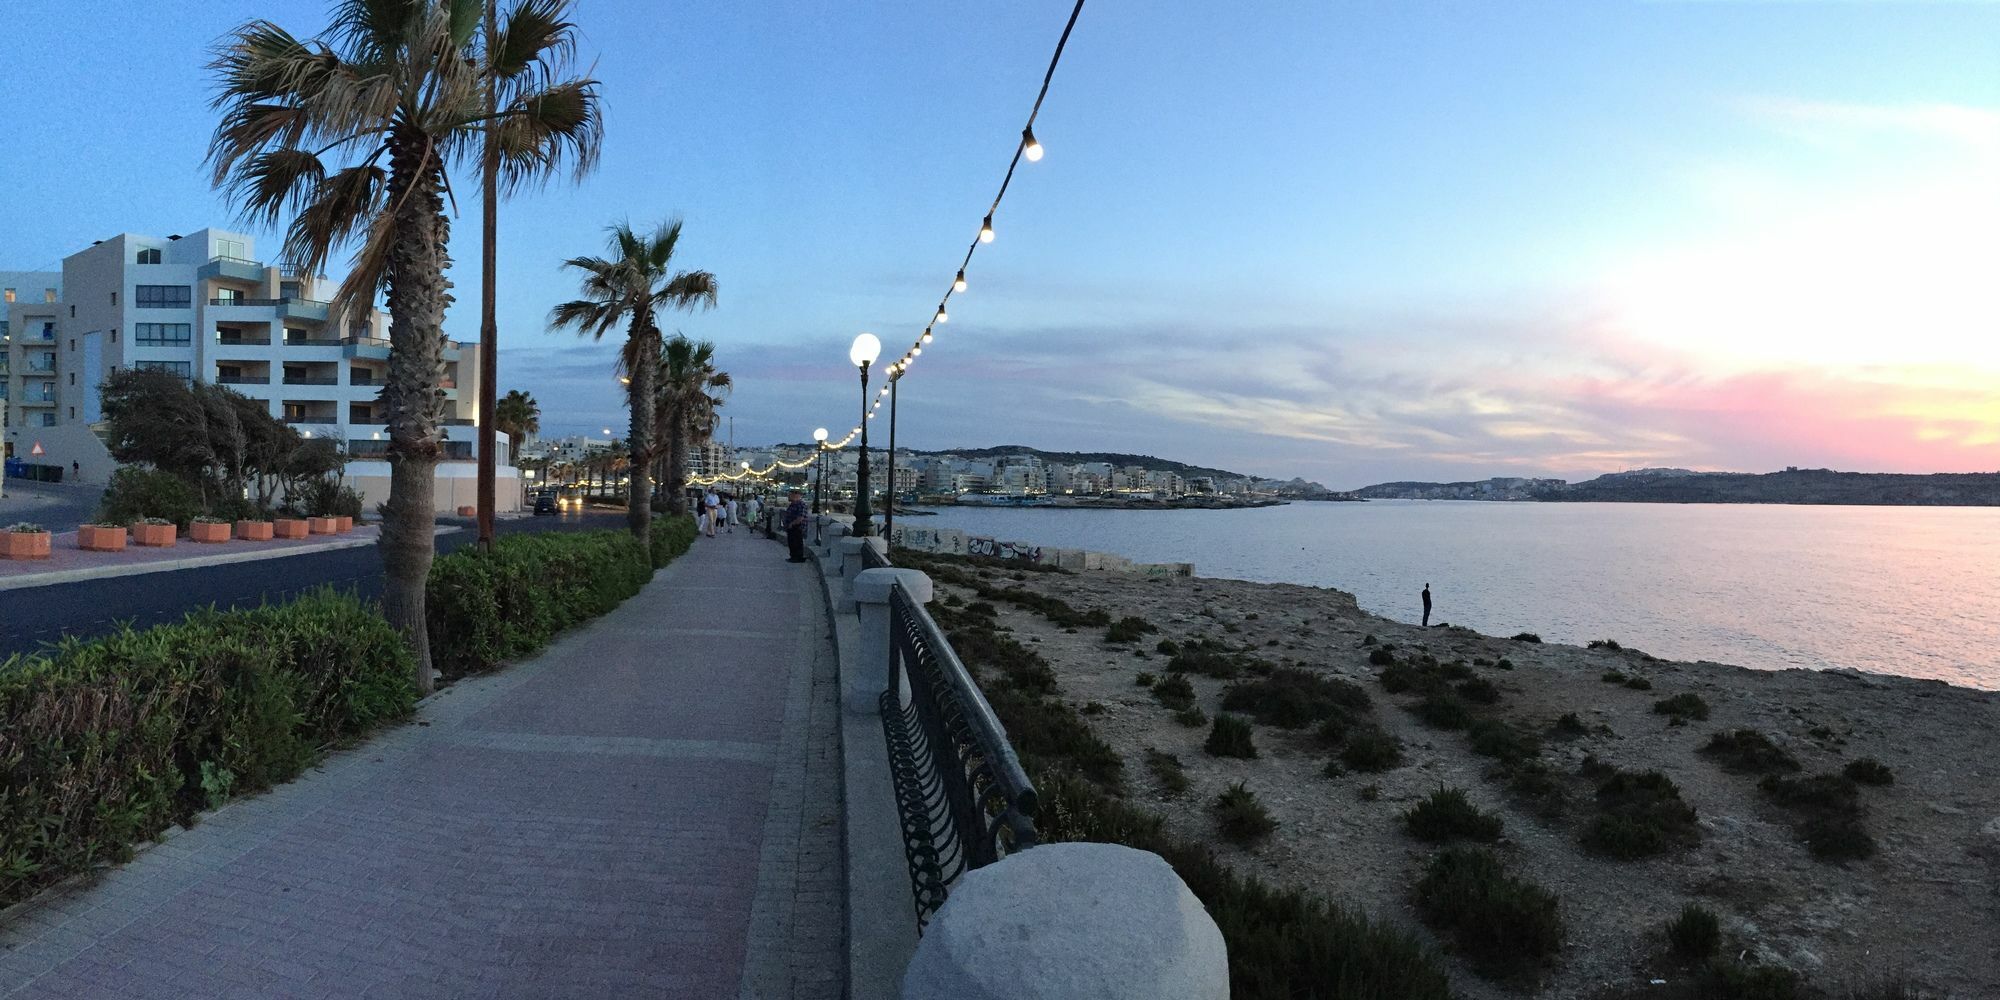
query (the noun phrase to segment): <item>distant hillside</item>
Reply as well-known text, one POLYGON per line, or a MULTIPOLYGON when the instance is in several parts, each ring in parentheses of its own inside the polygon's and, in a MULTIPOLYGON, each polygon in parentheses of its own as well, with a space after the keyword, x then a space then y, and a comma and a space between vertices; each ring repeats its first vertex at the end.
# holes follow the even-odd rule
POLYGON ((926 455, 951 454, 970 459, 989 459, 1008 455, 1031 454, 1048 463, 1068 465, 1072 464, 1107 463, 1117 466, 1138 466, 1149 470, 1170 471, 1185 477, 1207 476, 1223 479, 1260 479, 1265 478, 1231 471, 1197 466, 1147 455, 1123 453, 1094 453, 1047 451, 1021 445, 1002 445, 976 449, 944 449, 928 451, 909 450, 911 454, 926 455))
POLYGON ((1472 482, 1444 483, 1401 482, 1378 484, 1355 492, 1365 498, 1452 499, 1504 501, 1698 503, 1764 503, 1842 505, 2000 505, 2000 473, 1945 474, 1898 474, 1841 472, 1825 469, 1792 469, 1769 473, 1700 472, 1661 468, 1614 473, 1574 484, 1556 479, 1501 478, 1472 482))

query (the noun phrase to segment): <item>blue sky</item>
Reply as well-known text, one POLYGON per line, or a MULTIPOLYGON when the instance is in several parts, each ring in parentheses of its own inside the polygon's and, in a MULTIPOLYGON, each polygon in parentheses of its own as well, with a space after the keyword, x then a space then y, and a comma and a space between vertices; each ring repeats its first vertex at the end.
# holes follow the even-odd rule
MULTIPOLYGON (((1136 451, 1349 487, 1386 479, 1588 474, 1653 463, 1760 470, 1788 464, 1910 471, 2000 469, 1995 227, 2000 221, 2000 5, 1977 3, 1417 3, 1115 4, 1087 4, 1036 129, 1049 156, 1022 169, 946 329, 903 386, 901 440, 922 448, 1021 442, 1051 448, 1136 451)), ((684 264, 718 274, 721 307, 665 322, 712 341, 740 385, 731 404, 737 441, 803 440, 815 425, 850 426, 860 401, 844 347, 860 329, 906 345, 942 292, 1002 173, 1069 3, 651 4, 584 0, 581 54, 603 82, 608 121, 602 167, 586 181, 518 198, 501 209, 502 386, 536 394, 549 432, 620 426, 611 348, 545 332, 546 309, 574 290, 557 261, 599 249, 606 223, 685 216, 684 264)), ((246 18, 267 17, 303 34, 324 25, 326 3, 16 1, 6 22, 0 89, 14 125, 0 168, 0 268, 35 269, 115 231, 166 233, 236 222, 200 167, 212 126, 205 48, 246 18)), ((452 336, 477 333, 477 217, 469 183, 456 228, 452 336)))

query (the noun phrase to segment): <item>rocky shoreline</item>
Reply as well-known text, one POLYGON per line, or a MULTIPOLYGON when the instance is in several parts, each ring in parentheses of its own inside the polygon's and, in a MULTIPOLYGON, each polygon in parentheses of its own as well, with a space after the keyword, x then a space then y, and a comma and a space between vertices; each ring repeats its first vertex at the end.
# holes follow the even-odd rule
MULTIPOLYGON (((1050 662, 1064 699, 1125 762, 1132 800, 1154 808, 1177 834, 1210 841, 1230 862, 1280 885, 1304 886, 1420 933, 1451 959, 1453 986, 1465 998, 1697 997, 1697 967, 1674 956, 1663 927, 1690 902, 1717 915, 1729 967, 1781 979, 1797 974, 1798 992, 1755 996, 2000 996, 2000 695, 1928 681, 1845 672, 1761 671, 1708 662, 1670 662, 1612 644, 1590 649, 1405 624, 1365 613, 1340 590, 1216 579, 1016 571, 990 562, 963 580, 1041 595, 1124 622, 1124 631, 1059 624, 1024 604, 994 601, 997 624, 1050 662), (1529 971, 1494 977, 1413 903, 1413 890, 1439 849, 1413 836, 1406 812, 1441 789, 1455 789, 1500 824, 1489 850, 1517 876, 1555 895, 1561 915, 1561 947, 1529 971), (1213 721, 1236 686, 1297 671, 1365 690, 1367 707, 1333 725, 1286 727, 1250 712, 1254 758, 1211 754, 1213 721), (1647 771, 1664 776, 1693 821, 1652 846, 1603 846, 1606 788, 1647 771), (1240 783, 1277 825, 1244 847, 1220 834, 1214 800, 1240 783), (1399 746, 1396 763, 1378 770, 1348 766, 1329 728, 1378 732, 1399 746), (1156 690, 1167 678, 1185 678, 1194 710, 1174 711, 1156 690), (1716 748, 1763 740, 1762 776, 1716 748), (1186 653, 1194 648, 1237 665, 1211 675, 1186 653), (1893 978, 1929 992, 1852 992, 1893 978), (1152 763, 1164 757, 1179 763, 1175 780, 1152 763)), ((980 599, 975 589, 943 582, 942 599, 961 605, 980 599)))

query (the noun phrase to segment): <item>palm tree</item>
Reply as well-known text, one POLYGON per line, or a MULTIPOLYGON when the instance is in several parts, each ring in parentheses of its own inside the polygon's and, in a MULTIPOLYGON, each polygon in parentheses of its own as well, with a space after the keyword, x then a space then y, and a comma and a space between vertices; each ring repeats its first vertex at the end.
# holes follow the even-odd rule
POLYGON ((620 356, 620 370, 626 374, 630 419, 629 442, 632 473, 628 498, 628 527, 642 542, 649 536, 651 491, 648 464, 652 458, 655 399, 654 381, 660 358, 660 333, 654 321, 656 310, 713 307, 716 301, 716 280, 710 272, 670 270, 682 229, 680 219, 669 219, 650 236, 635 232, 627 222, 611 227, 608 241, 609 257, 573 257, 563 265, 583 272, 580 298, 556 306, 549 321, 554 329, 571 327, 598 340, 622 322, 628 335, 620 356))
POLYGON ((424 611, 425 584, 433 556, 435 466, 441 452, 443 313, 450 298, 445 274, 449 228, 444 211, 449 169, 471 157, 487 121, 494 121, 503 179, 516 184, 545 178, 566 167, 580 174, 593 164, 602 138, 596 80, 565 77, 573 40, 561 0, 514 0, 490 56, 497 75, 518 83, 491 116, 483 109, 487 58, 479 42, 483 3, 473 0, 339 0, 326 33, 302 39, 265 20, 247 22, 221 41, 212 64, 221 89, 213 104, 222 116, 209 148, 216 186, 229 188, 247 216, 270 226, 289 214, 283 253, 307 273, 317 273, 340 247, 355 246, 351 272, 334 295, 330 313, 345 315, 367 306, 384 290, 391 319, 389 371, 383 394, 392 486, 383 510, 384 611, 415 652, 419 690, 434 686, 424 611))
POLYGON ((678 333, 664 344, 658 370, 656 434, 665 440, 663 450, 667 456, 665 491, 670 510, 676 514, 686 513, 684 493, 688 443, 709 441, 721 420, 717 413, 733 383, 730 374, 715 369, 713 343, 706 341, 695 342, 678 333))
POLYGON ((532 395, 518 390, 510 390, 508 394, 497 401, 494 412, 494 426, 498 431, 507 435, 509 439, 509 463, 513 462, 518 451, 518 445, 521 437, 539 432, 539 406, 532 395))

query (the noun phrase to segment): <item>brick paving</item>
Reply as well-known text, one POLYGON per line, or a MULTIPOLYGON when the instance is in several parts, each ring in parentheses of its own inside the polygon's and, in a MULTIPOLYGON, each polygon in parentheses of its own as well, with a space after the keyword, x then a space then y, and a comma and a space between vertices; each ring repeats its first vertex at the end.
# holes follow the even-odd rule
POLYGON ((70 885, 0 916, 0 997, 21 998, 537 997, 835 998, 843 979, 839 777, 833 653, 812 567, 785 564, 782 546, 741 534, 703 540, 620 609, 560 640, 536 660, 451 687, 424 705, 416 721, 336 756, 290 785, 224 807, 86 884, 70 885))

